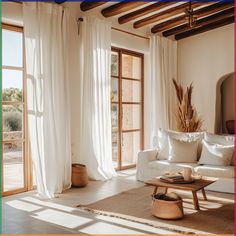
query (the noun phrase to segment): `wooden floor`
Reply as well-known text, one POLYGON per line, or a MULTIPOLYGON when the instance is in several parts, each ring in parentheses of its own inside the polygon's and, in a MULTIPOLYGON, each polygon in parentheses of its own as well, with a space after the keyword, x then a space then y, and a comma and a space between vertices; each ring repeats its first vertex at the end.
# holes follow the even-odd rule
MULTIPOLYGON (((100 181, 96 181, 90 182, 86 188, 76 189, 71 189, 62 194, 59 198, 48 200, 40 199, 34 191, 3 198, 3 205, 2 209, 3 219, 3 226, 2 230, 4 234, 44 234, 48 233, 61 234, 136 234, 168 234, 172 233, 165 230, 161 230, 153 227, 141 224, 120 219, 112 218, 104 216, 95 216, 85 212, 80 211, 76 206, 80 204, 85 205, 92 203, 117 194, 124 191, 142 186, 144 184, 135 180, 135 169, 118 172, 118 176, 112 180, 104 182, 100 181)), ((225 194, 224 197, 229 198, 233 198, 233 194, 225 194)), ((217 195, 222 196, 222 194, 215 193, 217 195)))

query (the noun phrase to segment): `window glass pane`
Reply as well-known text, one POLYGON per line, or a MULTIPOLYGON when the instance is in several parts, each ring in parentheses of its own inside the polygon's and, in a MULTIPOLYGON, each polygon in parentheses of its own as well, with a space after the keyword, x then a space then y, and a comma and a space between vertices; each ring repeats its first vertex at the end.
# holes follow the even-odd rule
POLYGON ((118 133, 114 132, 112 134, 112 155, 113 165, 116 169, 118 166, 118 149, 119 151, 118 145, 119 137, 118 133))
POLYGON ((5 101, 22 101, 23 97, 23 73, 22 71, 12 70, 3 69, 2 74, 2 100, 5 101))
POLYGON ((129 130, 136 129, 140 129, 140 105, 128 104, 124 104, 126 105, 122 105, 123 115, 122 126, 123 130, 129 130))
POLYGON ((137 79, 141 79, 141 58, 129 55, 123 54, 122 57, 122 77, 137 79))
POLYGON ((123 133, 122 138, 122 166, 126 166, 132 164, 136 164, 137 156, 138 152, 140 149, 140 132, 129 132, 127 133, 123 133))
POLYGON ((24 186, 24 170, 23 149, 23 143, 21 142, 15 142, 9 141, 9 142, 3 144, 3 164, 4 184, 4 191, 8 191, 16 189, 23 188, 24 186))
POLYGON ((22 105, 3 105, 3 140, 6 140, 19 139, 23 137, 23 131, 22 133, 23 127, 23 118, 22 105))
POLYGON ((114 76, 118 76, 119 74, 119 65, 118 67, 119 60, 119 56, 117 52, 112 51, 111 56, 111 75, 114 76))
POLYGON ((23 46, 22 33, 18 32, 15 32, 7 30, 3 30, 2 33, 2 55, 3 65, 6 66, 22 67, 23 65, 23 46))
POLYGON ((114 102, 118 102, 118 79, 114 78, 112 78, 111 81, 111 101, 114 102))
POLYGON ((141 91, 140 93, 141 87, 141 83, 138 81, 127 80, 123 79, 122 82, 122 101, 125 102, 140 102, 141 100, 141 91))
POLYGON ((118 109, 118 104, 112 104, 111 109, 112 126, 112 132, 117 132, 118 130, 118 111, 119 107, 118 109))

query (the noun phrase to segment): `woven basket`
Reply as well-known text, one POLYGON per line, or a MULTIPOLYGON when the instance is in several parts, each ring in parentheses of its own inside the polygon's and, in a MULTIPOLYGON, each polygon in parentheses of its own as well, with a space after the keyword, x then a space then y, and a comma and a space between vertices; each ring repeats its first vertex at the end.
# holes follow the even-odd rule
POLYGON ((152 205, 152 215, 162 219, 180 219, 184 216, 183 209, 183 204, 182 199, 178 200, 170 201, 162 200, 153 198, 152 205))
POLYGON ((86 166, 81 164, 72 164, 72 186, 75 187, 85 187, 88 183, 88 178, 86 166))

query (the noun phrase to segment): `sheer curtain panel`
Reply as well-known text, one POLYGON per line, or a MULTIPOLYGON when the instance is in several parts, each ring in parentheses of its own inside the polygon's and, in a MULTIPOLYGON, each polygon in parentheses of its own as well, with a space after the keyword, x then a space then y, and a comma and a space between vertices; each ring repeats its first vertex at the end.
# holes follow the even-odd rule
POLYGON ((112 149, 111 126, 111 105, 110 94, 111 80, 110 76, 111 40, 111 24, 107 21, 91 17, 84 17, 80 27, 79 38, 80 52, 80 91, 80 136, 79 161, 86 165, 88 170, 88 174, 91 179, 98 180, 107 180, 112 178, 115 174, 112 162, 112 149))
POLYGON ((157 35, 151 36, 150 48, 151 70, 151 110, 152 114, 151 116, 152 132, 151 136, 152 143, 154 140, 153 146, 157 146, 156 145, 157 132, 159 128, 168 129, 174 129, 175 103, 175 92, 173 83, 171 79, 177 79, 177 42, 157 35))
POLYGON ((65 45, 66 47, 67 25, 67 18, 66 13, 62 6, 55 4, 36 2, 23 2, 23 8, 24 30, 25 39, 26 57, 27 89, 27 101, 29 133, 31 152, 36 179, 38 193, 43 197, 48 198, 55 197, 65 189, 70 188, 71 182, 71 165, 70 116, 68 94, 68 83, 65 45))

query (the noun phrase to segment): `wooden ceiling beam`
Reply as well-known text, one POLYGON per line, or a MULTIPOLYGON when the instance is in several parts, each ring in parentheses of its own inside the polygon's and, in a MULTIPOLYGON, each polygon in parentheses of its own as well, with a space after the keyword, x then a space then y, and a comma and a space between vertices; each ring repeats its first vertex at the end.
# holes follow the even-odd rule
MULTIPOLYGON (((222 20, 229 17, 234 16, 234 8, 231 8, 220 12, 201 19, 196 21, 195 29, 209 24, 212 23, 222 20)), ((186 24, 179 26, 169 30, 163 32, 163 36, 166 37, 177 34, 179 34, 183 32, 190 30, 188 22, 186 24)))
POLYGON ((175 39, 178 40, 179 40, 192 36, 205 32, 221 27, 229 24, 234 23, 234 16, 233 16, 220 20, 216 22, 211 23, 207 25, 194 29, 192 29, 188 31, 175 35, 175 39))
POLYGON ((109 17, 113 16, 126 12, 135 8, 141 6, 145 4, 147 4, 147 2, 140 2, 142 1, 132 2, 123 1, 116 4, 110 6, 102 10, 102 12, 101 12, 104 17, 109 17))
POLYGON ((152 27, 151 31, 153 34, 158 33, 170 28, 186 23, 186 16, 184 15, 185 16, 180 16, 163 22, 152 27))
POLYGON ((118 21, 121 25, 122 24, 129 22, 145 15, 161 9, 170 5, 176 4, 174 3, 176 2, 171 2, 167 1, 167 2, 160 1, 155 3, 138 10, 132 12, 127 14, 120 17, 119 17, 118 21))
POLYGON ((87 11, 102 5, 106 3, 107 3, 107 1, 105 2, 99 2, 97 1, 93 2, 83 1, 82 3, 81 1, 80 7, 81 11, 87 11))
MULTIPOLYGON (((147 25, 154 23, 163 19, 171 17, 178 14, 184 13, 184 11, 189 5, 188 1, 187 3, 182 4, 169 9, 163 11, 145 18, 135 22, 133 25, 134 28, 139 28, 144 26, 147 25)), ((192 2, 192 6, 195 7, 201 6, 207 3, 199 2, 192 2)))
MULTIPOLYGON (((232 3, 218 2, 220 3, 213 4, 208 6, 194 11, 195 16, 199 18, 202 17, 224 10, 230 8, 234 6, 234 4, 232 3)), ((158 33, 172 28, 179 25, 186 23, 186 17, 187 16, 183 15, 161 23, 154 26, 151 30, 152 33, 158 33)))

